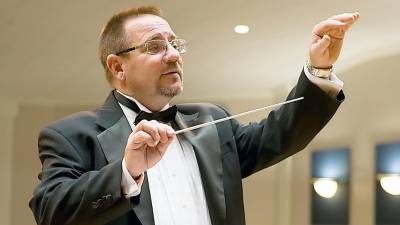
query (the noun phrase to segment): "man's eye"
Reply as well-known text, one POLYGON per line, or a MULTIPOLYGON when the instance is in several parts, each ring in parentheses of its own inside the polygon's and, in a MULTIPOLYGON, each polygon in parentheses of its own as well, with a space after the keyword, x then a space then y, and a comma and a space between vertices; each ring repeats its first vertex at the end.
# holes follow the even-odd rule
POLYGON ((148 43, 147 48, 148 51, 154 53, 160 52, 161 51, 163 47, 161 43, 156 43, 158 42, 154 43, 155 42, 151 43, 148 43))

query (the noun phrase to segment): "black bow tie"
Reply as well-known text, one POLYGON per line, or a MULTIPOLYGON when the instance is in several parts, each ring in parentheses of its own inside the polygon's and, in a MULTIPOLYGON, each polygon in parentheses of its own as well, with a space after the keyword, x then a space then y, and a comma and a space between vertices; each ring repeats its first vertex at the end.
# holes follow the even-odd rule
POLYGON ((151 120, 155 120, 166 123, 170 122, 174 120, 177 112, 177 108, 176 105, 171 106, 171 107, 166 110, 158 112, 153 113, 149 113, 141 110, 140 109, 135 102, 127 98, 115 90, 114 95, 118 102, 136 112, 137 114, 135 121, 135 125, 139 123, 140 121, 145 119, 146 120, 150 121, 151 120))

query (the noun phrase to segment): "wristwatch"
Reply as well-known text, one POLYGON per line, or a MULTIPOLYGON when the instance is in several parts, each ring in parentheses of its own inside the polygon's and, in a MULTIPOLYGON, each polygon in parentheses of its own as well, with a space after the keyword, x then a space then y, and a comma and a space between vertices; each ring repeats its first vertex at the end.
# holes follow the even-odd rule
POLYGON ((330 77, 334 70, 334 66, 333 64, 331 68, 318 68, 314 67, 311 65, 309 60, 306 61, 306 66, 311 75, 321 78, 322 78, 326 79, 330 77))

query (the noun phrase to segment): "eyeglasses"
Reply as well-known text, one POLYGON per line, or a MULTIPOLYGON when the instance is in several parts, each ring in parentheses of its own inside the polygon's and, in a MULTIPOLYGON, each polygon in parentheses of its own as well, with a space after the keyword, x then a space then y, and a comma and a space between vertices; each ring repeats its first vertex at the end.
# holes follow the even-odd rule
POLYGON ((170 45, 181 54, 186 52, 186 41, 182 39, 175 39, 169 42, 164 40, 152 40, 148 41, 141 45, 135 46, 118 52, 114 55, 120 55, 137 49, 144 48, 148 54, 153 55, 163 53, 167 50, 168 46, 169 45, 170 45))

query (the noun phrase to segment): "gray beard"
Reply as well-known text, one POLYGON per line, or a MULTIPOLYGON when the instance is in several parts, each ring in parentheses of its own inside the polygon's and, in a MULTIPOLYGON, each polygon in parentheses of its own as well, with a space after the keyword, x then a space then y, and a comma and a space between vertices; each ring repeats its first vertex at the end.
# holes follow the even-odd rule
POLYGON ((175 88, 165 87, 161 87, 160 89, 159 87, 159 92, 162 96, 169 97, 171 98, 176 96, 182 92, 181 88, 175 88))

